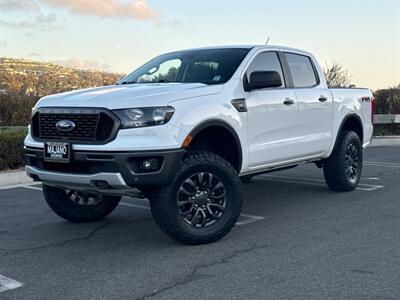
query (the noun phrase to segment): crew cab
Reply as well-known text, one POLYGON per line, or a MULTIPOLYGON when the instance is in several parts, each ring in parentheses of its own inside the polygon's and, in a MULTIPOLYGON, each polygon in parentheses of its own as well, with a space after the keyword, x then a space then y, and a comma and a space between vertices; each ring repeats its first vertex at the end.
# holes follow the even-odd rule
POLYGON ((313 162, 323 169, 326 182, 329 188, 335 191, 351 191, 357 186, 362 172, 363 149, 370 143, 372 132, 373 97, 370 90, 357 88, 328 88, 321 68, 312 54, 301 50, 284 47, 264 46, 235 46, 200 48, 174 52, 158 56, 123 78, 114 85, 74 91, 42 97, 33 109, 29 132, 25 140, 26 171, 34 180, 42 181, 45 199, 52 210, 61 217, 72 222, 86 222, 101 220, 116 208, 122 196, 143 197, 148 198, 153 216, 162 231, 174 239, 187 244, 209 243, 220 239, 231 230, 240 215, 243 200, 242 185, 255 175, 313 162))

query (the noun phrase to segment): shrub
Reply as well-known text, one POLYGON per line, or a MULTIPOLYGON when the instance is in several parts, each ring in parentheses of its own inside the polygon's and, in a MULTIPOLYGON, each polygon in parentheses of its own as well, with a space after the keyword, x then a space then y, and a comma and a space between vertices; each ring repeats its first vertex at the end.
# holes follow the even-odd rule
POLYGON ((385 136, 395 135, 399 136, 400 134, 400 124, 375 124, 374 127, 374 135, 377 136, 385 136))
POLYGON ((22 167, 24 164, 23 142, 26 135, 26 130, 21 130, 13 131, 0 132, 0 170, 11 169, 22 167))
POLYGON ((375 113, 378 114, 400 114, 400 84, 399 86, 385 89, 381 89, 374 92, 374 95, 376 99, 375 106, 376 108, 375 113))
POLYGON ((0 93, 0 126, 26 126, 29 122, 32 108, 38 100, 38 97, 31 96, 27 95, 8 94, 2 95, 0 93))
MULTIPOLYGON (((400 114, 400 84, 394 87, 383 89, 378 90, 374 92, 375 99, 375 114, 400 114)), ((383 135, 400 135, 400 124, 374 124, 374 135, 380 136, 383 135)))

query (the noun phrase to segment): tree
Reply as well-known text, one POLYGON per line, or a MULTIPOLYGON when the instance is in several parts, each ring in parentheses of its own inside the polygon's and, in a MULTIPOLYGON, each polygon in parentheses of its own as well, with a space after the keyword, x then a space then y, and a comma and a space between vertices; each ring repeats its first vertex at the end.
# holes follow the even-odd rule
POLYGON ((351 82, 351 77, 348 72, 348 70, 343 67, 340 63, 336 62, 332 62, 331 64, 325 63, 324 72, 327 83, 329 87, 347 87, 353 84, 351 82))

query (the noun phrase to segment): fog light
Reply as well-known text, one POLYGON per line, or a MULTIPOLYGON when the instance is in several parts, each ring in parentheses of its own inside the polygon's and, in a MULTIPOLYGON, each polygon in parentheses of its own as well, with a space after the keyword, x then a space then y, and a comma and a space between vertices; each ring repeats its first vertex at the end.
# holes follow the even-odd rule
POLYGON ((149 170, 151 167, 151 162, 147 160, 145 161, 143 161, 142 165, 144 169, 149 170))
POLYGON ((145 171, 155 171, 159 169, 161 164, 161 163, 160 159, 154 158, 148 158, 150 159, 145 159, 141 160, 139 166, 140 166, 140 170, 145 171))
POLYGON ((101 189, 106 189, 110 188, 110 186, 107 181, 103 180, 94 180, 90 182, 92 183, 92 184, 101 189))

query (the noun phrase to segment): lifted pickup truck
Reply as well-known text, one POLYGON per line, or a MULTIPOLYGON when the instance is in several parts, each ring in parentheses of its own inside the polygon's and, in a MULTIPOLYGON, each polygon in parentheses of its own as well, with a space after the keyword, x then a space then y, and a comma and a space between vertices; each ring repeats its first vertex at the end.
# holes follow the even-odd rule
POLYGON ((312 54, 296 49, 273 46, 230 46, 187 50, 165 54, 155 58, 111 86, 99 87, 47 96, 41 99, 33 109, 29 133, 25 141, 26 171, 34 180, 42 181, 45 199, 52 210, 61 217, 73 222, 86 222, 99 220, 111 213, 117 206, 121 197, 142 195, 150 200, 151 211, 156 222, 167 235, 183 243, 198 244, 216 241, 228 233, 235 224, 241 212, 242 200, 242 183, 250 180, 252 176, 311 162, 323 168, 326 183, 333 191, 351 191, 358 185, 362 170, 363 150, 370 142, 372 135, 373 96, 368 89, 328 89, 321 69, 312 54))

